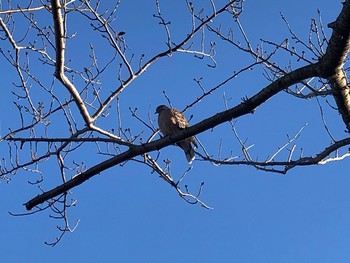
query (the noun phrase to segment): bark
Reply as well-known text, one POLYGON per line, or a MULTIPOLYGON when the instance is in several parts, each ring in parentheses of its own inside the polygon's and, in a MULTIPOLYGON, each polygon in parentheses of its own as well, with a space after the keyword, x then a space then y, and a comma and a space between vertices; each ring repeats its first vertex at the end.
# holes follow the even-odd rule
POLYGON ((334 98, 339 112, 340 113, 345 124, 348 132, 350 132, 350 89, 345 72, 344 72, 343 68, 350 46, 350 1, 348 0, 343 3, 342 10, 336 21, 328 25, 333 31, 325 54, 320 61, 319 66, 319 76, 328 79, 332 89, 334 98))

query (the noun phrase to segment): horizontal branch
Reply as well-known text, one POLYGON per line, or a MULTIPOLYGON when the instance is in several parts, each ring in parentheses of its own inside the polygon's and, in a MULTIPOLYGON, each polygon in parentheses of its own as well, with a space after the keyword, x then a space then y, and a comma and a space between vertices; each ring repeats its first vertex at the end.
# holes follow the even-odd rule
POLYGON ((42 9, 50 9, 52 8, 48 5, 41 5, 43 6, 33 7, 28 7, 15 9, 1 10, 0 11, 0 15, 12 14, 17 13, 31 12, 38 11, 42 9))
POLYGON ((111 138, 103 138, 99 137, 85 138, 73 138, 75 137, 69 138, 34 138, 24 137, 18 138, 10 137, 5 139, 5 140, 10 141, 15 141, 23 143, 30 142, 42 142, 46 143, 61 142, 99 142, 116 143, 120 144, 120 140, 116 140, 111 138))
POLYGON ((261 161, 263 162, 247 160, 237 161, 217 160, 209 158, 198 153, 197 154, 201 156, 204 160, 207 160, 216 164, 223 165, 248 165, 264 167, 279 166, 288 166, 288 171, 291 167, 300 166, 308 166, 318 164, 324 164, 332 160, 337 160, 342 159, 350 155, 348 153, 341 157, 330 158, 330 160, 326 159, 325 158, 337 150, 345 146, 350 145, 350 138, 345 138, 345 139, 332 143, 332 144, 319 153, 314 157, 303 157, 296 160, 284 161, 261 161))

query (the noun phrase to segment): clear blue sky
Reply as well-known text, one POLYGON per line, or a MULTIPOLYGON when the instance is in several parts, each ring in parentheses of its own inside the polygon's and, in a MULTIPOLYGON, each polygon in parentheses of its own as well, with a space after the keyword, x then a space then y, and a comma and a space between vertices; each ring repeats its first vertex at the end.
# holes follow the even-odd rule
MULTIPOLYGON (((48 213, 22 217, 12 217, 7 212, 21 213, 25 212, 23 204, 38 193, 37 189, 27 184, 28 180, 34 180, 34 175, 18 173, 9 184, 0 181, 0 240, 1 262, 202 262, 237 262, 241 263, 262 262, 276 263, 299 262, 331 262, 344 263, 350 261, 350 180, 348 171, 350 160, 311 167, 296 168, 284 176, 258 171, 253 168, 238 166, 217 167, 198 161, 194 161, 192 170, 186 179, 186 184, 195 191, 201 182, 205 182, 202 200, 215 209, 209 210, 184 202, 170 186, 144 166, 133 163, 107 170, 72 191, 74 198, 78 199, 77 206, 68 212, 72 225, 80 218, 79 226, 74 233, 66 235, 56 247, 52 248, 44 245, 44 241, 53 241, 58 234, 55 226, 61 222, 50 219, 48 213)), ((206 62, 185 54, 175 54, 170 58, 163 58, 151 67, 121 95, 121 107, 123 116, 135 133, 144 129, 128 112, 128 107, 136 107, 145 120, 149 111, 155 121, 154 109, 160 104, 167 104, 162 91, 166 91, 175 107, 182 109, 196 98, 200 92, 192 78, 204 77, 203 83, 208 89, 221 81, 240 66, 249 64, 248 57, 240 55, 238 51, 218 43, 216 69, 207 69, 206 62)), ((322 124, 318 105, 315 100, 298 100, 281 93, 258 109, 256 113, 239 119, 236 127, 241 137, 253 146, 252 155, 263 159, 274 152, 287 141, 287 135, 293 136, 304 124, 308 124, 296 144, 299 151, 303 149, 305 156, 326 148, 331 143, 322 124)), ((280 15, 282 11, 296 32, 306 40, 311 18, 317 18, 317 9, 321 10, 324 26, 335 20, 341 8, 341 1, 279 1, 275 0, 255 1, 247 0, 241 21, 253 45, 259 43, 261 38, 280 42, 289 36, 280 15)), ((125 31, 129 47, 137 56, 145 52, 145 60, 166 49, 164 32, 152 15, 155 11, 154 2, 122 1, 118 15, 117 30, 125 31)), ((253 95, 268 84, 259 70, 254 70, 236 79, 212 96, 186 112, 187 117, 193 114, 192 124, 224 109, 223 94, 230 98, 229 107, 239 103, 242 97, 253 95)), ((0 58, 4 81, 0 85, 1 132, 3 136, 18 115, 10 96, 11 84, 15 75, 0 58)), ((217 156, 220 140, 224 140, 222 153, 240 155, 240 148, 227 123, 198 136, 211 153, 217 156)), ((188 17, 181 11, 185 2, 169 1, 160 1, 163 14, 173 22, 170 26, 174 33, 174 41, 180 40, 190 29, 188 17)), ((174 178, 179 178, 188 167, 182 152, 177 148, 171 146, 161 151, 162 159, 172 159, 172 171, 174 178)), ((67 55, 76 54, 72 63, 78 63, 86 58, 79 50, 87 50, 91 37, 80 31, 84 24, 75 23, 73 31, 77 31, 80 45, 67 45, 67 55)), ((346 136, 338 113, 327 108, 326 120, 337 140, 346 136)), ((54 169, 45 169, 45 176, 49 178, 44 185, 48 190, 58 183, 56 165, 53 161, 54 169)), ((111 113, 111 117, 100 124, 105 128, 115 128, 115 113, 111 113)), ((76 158, 91 164, 97 157, 86 152, 76 158)), ((106 80, 101 84, 107 93, 115 86, 115 80, 106 80)), ((288 66, 289 56, 285 54, 278 57, 279 65, 288 66)), ((8 148, 3 141, 0 145, 0 152, 5 155, 8 148)), ((105 49, 106 41, 100 40, 95 49, 105 49)), ((229 28, 228 20, 222 19, 223 26, 229 28)), ((54 69, 48 68, 46 74, 51 77, 54 69)), ((330 30, 326 29, 326 34, 330 37, 330 30)), ((62 88, 57 82, 57 89, 62 88)))

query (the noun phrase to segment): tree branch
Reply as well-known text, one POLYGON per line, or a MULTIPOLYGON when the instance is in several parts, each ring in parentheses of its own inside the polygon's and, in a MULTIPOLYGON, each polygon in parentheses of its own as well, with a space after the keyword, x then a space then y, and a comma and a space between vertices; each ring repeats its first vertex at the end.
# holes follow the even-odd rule
POLYGON ((56 68, 55 75, 67 89, 72 96, 87 126, 88 126, 93 122, 84 103, 83 99, 81 98, 79 93, 73 84, 66 76, 64 71, 65 63, 65 35, 62 16, 60 1, 58 0, 51 0, 52 8, 52 13, 54 25, 55 32, 56 60, 56 68))
POLYGON ((179 50, 190 40, 194 37, 197 32, 201 30, 204 26, 212 20, 218 15, 223 12, 231 5, 236 1, 234 0, 230 0, 227 4, 207 18, 190 33, 185 37, 183 41, 176 45, 172 48, 169 47, 169 49, 156 55, 146 62, 138 71, 133 74, 129 76, 129 78, 124 81, 119 88, 112 92, 112 94, 103 102, 98 110, 93 114, 92 119, 95 120, 105 109, 114 98, 119 94, 132 82, 149 68, 153 63, 159 59, 179 50))
POLYGON ((338 109, 347 128, 348 132, 350 132, 350 88, 343 68, 350 46, 350 1, 348 0, 343 3, 343 9, 335 22, 329 24, 328 26, 333 29, 332 35, 329 42, 325 55, 322 57, 319 69, 319 76, 328 78, 329 80, 338 109))

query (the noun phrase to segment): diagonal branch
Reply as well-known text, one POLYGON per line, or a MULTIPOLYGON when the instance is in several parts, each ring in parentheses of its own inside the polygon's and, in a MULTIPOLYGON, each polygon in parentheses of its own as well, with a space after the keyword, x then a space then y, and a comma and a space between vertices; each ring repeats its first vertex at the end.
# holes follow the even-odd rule
POLYGON ((165 57, 175 52, 180 50, 187 42, 193 38, 198 31, 199 31, 207 24, 220 14, 224 12, 229 6, 233 4, 237 0, 231 0, 219 10, 214 13, 206 19, 199 25, 194 29, 185 37, 183 41, 176 45, 172 48, 169 47, 169 49, 156 55, 149 60, 136 72, 134 74, 130 75, 128 79, 123 82, 120 87, 113 92, 111 94, 101 105, 101 107, 93 114, 92 119, 95 120, 106 108, 115 97, 119 94, 134 80, 145 72, 148 68, 150 66, 157 60, 163 57, 165 57))
POLYGON ((279 92, 292 85, 298 82, 302 79, 306 79, 316 74, 316 64, 312 64, 296 70, 284 76, 266 87, 253 97, 230 109, 219 113, 202 121, 197 124, 177 133, 152 142, 131 147, 126 151, 99 164, 92 167, 84 172, 77 175, 70 180, 53 189, 38 196, 29 201, 25 204, 27 211, 38 205, 81 184, 87 180, 107 169, 140 155, 156 150, 160 149, 180 141, 184 139, 195 135, 212 128, 220 124, 251 112, 257 107, 279 92))

